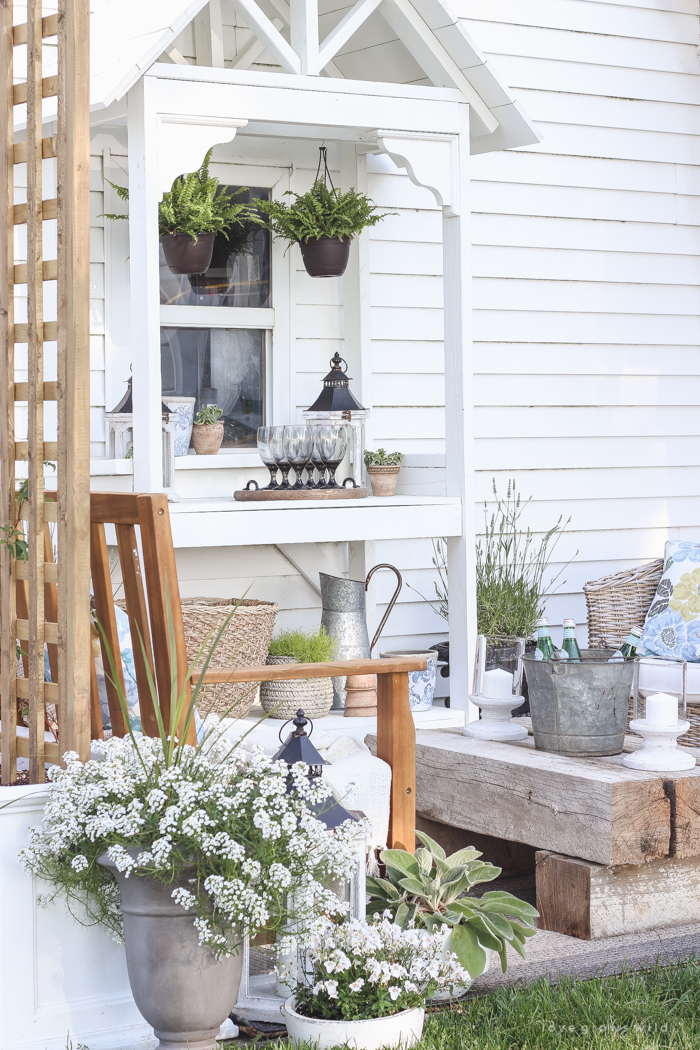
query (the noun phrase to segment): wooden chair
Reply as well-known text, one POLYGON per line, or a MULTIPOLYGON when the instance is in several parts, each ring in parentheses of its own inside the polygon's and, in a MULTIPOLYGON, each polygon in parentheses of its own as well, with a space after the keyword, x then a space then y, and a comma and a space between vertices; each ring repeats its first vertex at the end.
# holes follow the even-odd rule
MULTIPOLYGON (((123 688, 108 546, 105 525, 114 525, 131 636, 143 731, 148 735, 157 735, 157 724, 148 683, 149 670, 157 689, 159 705, 166 725, 170 715, 171 681, 171 640, 173 645, 179 688, 191 689, 187 678, 188 664, 167 498, 164 494, 131 494, 91 493, 91 567, 96 616, 105 634, 101 642, 105 669, 109 673, 108 647, 116 656, 116 673, 123 688), (143 558, 139 557, 138 527, 143 558)), ((376 674, 378 695, 377 754, 391 766, 392 776, 389 845, 414 850, 415 808, 415 731, 409 703, 408 671, 426 669, 423 657, 379 660, 357 660, 322 663, 237 668, 225 667, 205 672, 204 683, 237 683, 339 676, 351 674, 376 674)), ((127 732, 117 690, 107 675, 106 689, 113 734, 123 736, 127 732)), ((103 735, 96 678, 93 672, 92 711, 93 738, 103 735)), ((194 727, 189 740, 194 743, 194 727)))

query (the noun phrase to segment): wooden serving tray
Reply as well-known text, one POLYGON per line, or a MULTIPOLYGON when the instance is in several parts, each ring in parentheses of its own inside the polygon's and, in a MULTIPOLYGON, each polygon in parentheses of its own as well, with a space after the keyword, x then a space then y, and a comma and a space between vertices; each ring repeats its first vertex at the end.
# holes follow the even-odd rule
POLYGON ((233 497, 237 501, 270 501, 360 499, 366 498, 370 495, 368 488, 341 488, 326 490, 320 489, 316 490, 270 489, 236 490, 233 497))

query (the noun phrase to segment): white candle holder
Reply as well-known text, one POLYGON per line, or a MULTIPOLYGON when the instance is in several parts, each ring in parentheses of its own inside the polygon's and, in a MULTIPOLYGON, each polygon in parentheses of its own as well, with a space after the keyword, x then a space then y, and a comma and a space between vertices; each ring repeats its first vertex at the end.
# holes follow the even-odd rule
POLYGON ((481 709, 481 719, 469 723, 462 729, 465 736, 478 739, 509 742, 526 740, 529 735, 526 728, 512 721, 512 712, 524 702, 524 697, 520 695, 522 678, 522 656, 525 646, 524 639, 497 638, 480 635, 477 639, 477 647, 473 691, 468 699, 481 709), (489 671, 500 670, 511 676, 510 696, 492 697, 484 695, 488 688, 486 676, 489 671), (492 663, 491 669, 487 668, 488 663, 492 663))
POLYGON ((636 751, 623 757, 623 764, 629 768, 658 772, 675 771, 693 768, 696 764, 694 756, 678 748, 676 739, 688 731, 690 724, 686 719, 687 701, 687 661, 680 659, 662 659, 655 657, 643 657, 638 660, 637 674, 633 694, 633 710, 628 729, 643 738, 643 746, 636 751), (666 714, 668 722, 664 724, 666 714))
POLYGON ((690 728, 689 721, 678 721, 675 725, 667 726, 650 725, 644 720, 632 720, 629 727, 631 731, 643 737, 644 743, 640 749, 624 756, 623 763, 626 767, 641 770, 664 772, 691 769, 696 765, 694 756, 678 748, 676 739, 690 728))

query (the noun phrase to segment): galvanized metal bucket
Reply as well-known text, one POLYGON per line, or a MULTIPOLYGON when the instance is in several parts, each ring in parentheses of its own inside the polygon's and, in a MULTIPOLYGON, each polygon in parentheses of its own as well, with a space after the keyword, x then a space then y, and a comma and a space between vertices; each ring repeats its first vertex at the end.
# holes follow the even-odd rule
POLYGON ((537 749, 573 757, 592 757, 618 754, 622 752, 630 697, 639 662, 632 660, 608 663, 615 650, 605 650, 582 650, 582 661, 539 661, 530 655, 524 655, 523 661, 529 688, 530 708, 535 745, 537 749))

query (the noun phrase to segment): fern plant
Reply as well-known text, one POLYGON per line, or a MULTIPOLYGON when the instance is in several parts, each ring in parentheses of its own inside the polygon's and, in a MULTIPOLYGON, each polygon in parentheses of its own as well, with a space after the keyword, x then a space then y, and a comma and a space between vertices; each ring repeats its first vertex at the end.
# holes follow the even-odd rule
MULTIPOLYGON (((212 232, 221 233, 228 238, 229 227, 250 221, 253 216, 250 205, 233 202, 233 197, 246 191, 242 188, 232 195, 225 190, 219 190, 218 180, 209 174, 209 164, 214 147, 207 152, 198 171, 179 176, 174 181, 170 191, 165 192, 159 206, 159 235, 187 234, 197 240, 199 234, 212 232)), ((129 189, 106 180, 115 190, 121 200, 129 200, 129 189)), ((104 217, 112 220, 127 219, 128 215, 103 213, 104 217)))
POLYGON ((257 221, 272 232, 274 236, 288 241, 289 245, 323 237, 351 238, 363 229, 375 225, 390 213, 378 214, 378 209, 369 198, 353 189, 343 192, 339 189, 329 188, 323 179, 317 179, 310 191, 301 195, 288 190, 285 194, 296 198, 292 203, 276 200, 259 200, 255 202, 257 208, 267 216, 267 220, 258 216, 257 221))

